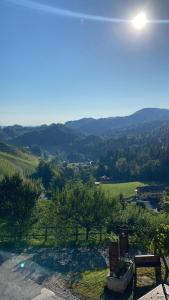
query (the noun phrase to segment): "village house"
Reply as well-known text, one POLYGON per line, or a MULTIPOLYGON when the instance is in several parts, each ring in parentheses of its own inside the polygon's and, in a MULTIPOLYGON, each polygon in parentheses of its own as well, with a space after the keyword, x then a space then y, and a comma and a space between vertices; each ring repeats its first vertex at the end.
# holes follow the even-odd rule
POLYGON ((135 191, 136 193, 136 197, 140 200, 146 201, 147 200, 153 200, 160 201, 162 198, 164 194, 164 187, 162 186, 156 186, 158 185, 150 186, 152 185, 148 186, 137 187, 135 191))
POLYGON ((101 183, 110 183, 111 181, 111 180, 108 176, 104 175, 100 177, 99 180, 101 183))

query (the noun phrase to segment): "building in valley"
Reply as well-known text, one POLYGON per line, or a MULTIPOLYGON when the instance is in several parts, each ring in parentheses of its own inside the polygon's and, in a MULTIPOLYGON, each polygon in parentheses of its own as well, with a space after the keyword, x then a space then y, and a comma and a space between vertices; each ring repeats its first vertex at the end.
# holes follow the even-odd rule
POLYGON ((164 194, 164 188, 163 186, 153 185, 148 186, 147 184, 147 186, 137 187, 136 190, 135 189, 137 199, 145 201, 149 200, 153 200, 160 201, 162 198, 164 194))

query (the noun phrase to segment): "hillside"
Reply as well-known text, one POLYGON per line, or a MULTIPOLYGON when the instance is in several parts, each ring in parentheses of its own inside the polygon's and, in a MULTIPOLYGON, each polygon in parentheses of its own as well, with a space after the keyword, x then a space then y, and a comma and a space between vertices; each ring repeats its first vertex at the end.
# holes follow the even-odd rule
POLYGON ((23 134, 11 140, 14 144, 21 146, 30 146, 36 144, 43 148, 47 149, 51 151, 56 151, 58 147, 58 149, 62 150, 66 147, 73 142, 74 142, 81 137, 81 134, 78 132, 61 124, 52 124, 48 126, 42 126, 35 128, 31 131, 23 134))
POLYGON ((131 130, 137 127, 139 129, 143 131, 147 129, 148 126, 154 125, 151 127, 155 128, 161 126, 164 122, 169 121, 169 109, 147 108, 140 110, 129 116, 121 117, 114 117, 97 119, 89 118, 84 118, 80 120, 67 122, 66 125, 72 128, 80 130, 82 133, 86 134, 105 135, 109 135, 116 134, 117 131, 125 131, 126 129, 131 130))
POLYGON ((16 172, 19 172, 26 175, 30 175, 35 169, 38 164, 38 158, 35 157, 27 153, 25 153, 15 147, 2 143, 0 143, 0 176, 4 175, 8 175, 12 174, 16 172))
POLYGON ((157 129, 152 130, 145 134, 145 133, 140 134, 136 133, 132 135, 127 135, 120 138, 108 140, 105 144, 105 150, 103 154, 100 158, 97 176, 107 175, 113 181, 144 181, 169 182, 169 171, 168 167, 169 163, 169 126, 165 125, 157 129))
POLYGON ((1 141, 6 140, 10 141, 10 140, 22 135, 26 133, 30 132, 36 128, 37 127, 25 127, 18 125, 14 125, 12 126, 0 127, 0 139, 1 141))
MULTIPOLYGON (((113 148, 116 149, 122 145, 125 145, 125 141, 127 138, 127 145, 131 147, 134 138, 134 143, 138 143, 137 137, 140 136, 143 144, 146 137, 149 142, 154 131, 158 132, 161 128, 165 135, 165 128, 168 128, 169 122, 169 110, 165 109, 149 108, 145 108, 129 116, 98 119, 98 120, 90 118, 69 122, 64 125, 62 124, 58 124, 44 125, 36 127, 24 127, 17 125, 0 128, 0 141, 12 144, 16 147, 28 147, 31 153, 38 156, 48 154, 56 157, 58 161, 81 162, 93 160, 95 161, 105 154, 113 148)), ((8 148, 4 151, 8 153, 8 148)))
POLYGON ((43 125, 39 127, 32 128, 31 131, 25 132, 25 128, 23 135, 21 132, 13 138, 8 137, 8 141, 12 144, 18 147, 28 147, 37 146, 41 148, 42 152, 46 151, 52 155, 61 156, 63 160, 67 159, 71 161, 82 161, 91 160, 95 158, 100 156, 99 147, 97 150, 96 148, 102 141, 102 139, 96 136, 86 136, 82 134, 77 130, 73 129, 61 124, 52 124, 48 126, 43 125))

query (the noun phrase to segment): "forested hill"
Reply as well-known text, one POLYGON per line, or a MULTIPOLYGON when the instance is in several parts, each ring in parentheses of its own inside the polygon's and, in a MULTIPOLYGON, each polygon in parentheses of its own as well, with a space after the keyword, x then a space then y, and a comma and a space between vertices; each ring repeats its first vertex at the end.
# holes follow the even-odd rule
MULTIPOLYGON (((12 144, 18 147, 29 149, 29 151, 38 156, 44 156, 44 154, 55 156, 60 161, 81 162, 93 160, 95 161, 107 158, 116 152, 117 159, 120 157, 128 159, 126 152, 133 159, 128 160, 135 164, 134 168, 139 169, 139 175, 140 173, 140 168, 135 167, 144 161, 140 159, 141 152, 147 162, 150 159, 154 160, 158 159, 158 155, 154 156, 154 149, 160 153, 167 149, 169 144, 168 137, 169 133, 168 129, 169 119, 169 110, 161 109, 143 109, 128 117, 121 117, 96 120, 92 119, 86 119, 72 123, 67 123, 67 125, 59 124, 44 125, 36 127, 24 127, 16 125, 0 128, 0 141, 8 144, 12 144), (85 128, 87 125, 91 132, 95 131, 99 132, 99 135, 86 134, 81 131, 81 123, 85 128), (133 158, 137 159, 141 162, 137 163, 133 158), (93 127, 92 122, 96 123, 93 127), (78 127, 74 125, 78 123, 78 127), (130 151, 126 149, 130 147, 130 151)), ((133 174, 138 173, 129 166, 131 179, 133 174)), ((107 174, 111 172, 108 170, 107 174)))
POLYGON ((2 141, 6 140, 5 141, 9 140, 9 141, 13 139, 26 133, 30 132, 36 128, 34 127, 26 127, 18 125, 14 125, 12 126, 0 127, 0 139, 1 141, 4 140, 2 141))
POLYGON ((67 127, 61 124, 52 124, 48 126, 42 126, 38 127, 33 130, 16 137, 12 140, 13 143, 20 146, 31 146, 35 144, 36 144, 52 152, 57 150, 58 149, 62 150, 63 149, 67 147, 78 140, 82 137, 81 133, 76 130, 67 127))
POLYGON ((87 161, 100 157, 100 150, 99 146, 103 141, 100 137, 94 136, 86 136, 79 131, 75 129, 70 128, 62 124, 52 124, 48 126, 44 125, 37 127, 28 127, 14 126, 12 129, 12 126, 4 128, 1 128, 1 133, 0 140, 4 142, 8 142, 19 147, 24 147, 28 148, 34 154, 38 154, 46 152, 53 155, 58 157, 58 159, 73 161, 77 162, 82 161, 87 161))
POLYGON ((100 157, 98 170, 97 175, 98 176, 106 175, 113 180, 118 181, 130 181, 134 180, 151 181, 155 181, 168 182, 169 180, 169 125, 165 125, 157 129, 153 130, 148 133, 131 135, 127 135, 121 138, 115 139, 111 139, 106 145, 105 153, 100 157))
POLYGON ((97 119, 91 118, 84 118, 80 120, 67 122, 66 125, 72 128, 77 129, 86 134, 103 135, 110 136, 116 134, 116 132, 124 131, 127 129, 133 130, 137 127, 141 129, 146 129, 144 128, 151 127, 155 128, 158 126, 162 125, 163 122, 168 121, 169 121, 169 109, 147 108, 140 110, 129 116, 121 117, 114 117, 97 119))

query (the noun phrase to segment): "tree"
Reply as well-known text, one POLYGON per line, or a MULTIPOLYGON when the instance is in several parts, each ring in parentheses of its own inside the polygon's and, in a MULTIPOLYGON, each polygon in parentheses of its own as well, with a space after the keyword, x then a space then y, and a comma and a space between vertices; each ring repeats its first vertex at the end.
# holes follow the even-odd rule
POLYGON ((51 164, 42 160, 41 160, 38 166, 36 171, 33 175, 33 178, 38 179, 38 178, 42 180, 42 183, 45 189, 48 189, 52 180, 52 179, 54 175, 54 171, 51 164))
POLYGON ((166 192, 164 196, 161 200, 160 205, 162 210, 167 213, 169 212, 169 197, 167 193, 166 192))
POLYGON ((0 218, 6 221, 10 228, 14 227, 18 227, 20 232, 20 237, 26 232, 30 225, 31 218, 33 210, 36 204, 37 199, 40 195, 40 186, 32 181, 21 178, 19 174, 17 174, 10 176, 5 176, 0 183, 0 218))
POLYGON ((101 227, 105 226, 112 213, 113 206, 111 201, 109 201, 102 190, 95 187, 91 187, 91 185, 85 185, 78 183, 75 184, 67 187, 63 191, 63 192, 58 194, 58 196, 55 201, 58 213, 62 221, 74 226, 76 233, 76 240, 78 235, 78 226, 84 227, 86 231, 86 240, 88 240, 89 234, 93 227, 97 227, 101 228, 101 227))
POLYGON ((33 145, 30 147, 30 151, 31 151, 33 155, 41 157, 42 153, 41 147, 37 145, 33 145))
POLYGON ((156 236, 156 241, 158 248, 163 255, 167 255, 168 257, 169 253, 169 225, 164 224, 160 226, 157 231, 156 236))
POLYGON ((130 175, 128 163, 126 158, 122 157, 118 159, 116 163, 116 168, 120 179, 123 175, 124 180, 128 179, 130 175))
POLYGON ((125 208, 125 203, 126 205, 125 200, 123 193, 120 193, 119 198, 121 206, 122 204, 123 211, 125 208))
POLYGON ((94 227, 100 227, 100 228, 106 225, 109 216, 111 212, 109 209, 109 202, 103 191, 100 189, 88 187, 83 191, 83 193, 81 197, 81 208, 80 223, 86 230, 86 240, 88 240, 90 231, 94 227))
POLYGON ((56 197, 55 196, 57 192, 62 190, 64 188, 65 184, 65 180, 64 176, 62 176, 58 174, 58 175, 53 176, 53 178, 51 180, 50 184, 50 188, 52 196, 56 197))
POLYGON ((136 203, 137 206, 143 209, 147 208, 146 207, 146 204, 142 201, 140 200, 139 199, 136 203))

